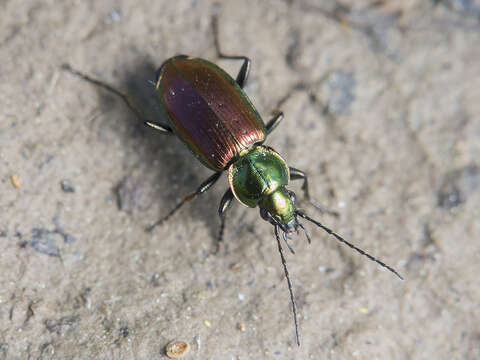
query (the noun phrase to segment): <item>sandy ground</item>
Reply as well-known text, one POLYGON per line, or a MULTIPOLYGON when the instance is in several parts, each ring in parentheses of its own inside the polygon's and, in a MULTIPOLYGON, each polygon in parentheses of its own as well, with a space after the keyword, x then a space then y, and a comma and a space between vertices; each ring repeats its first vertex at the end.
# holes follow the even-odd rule
MULTIPOLYGON (((480 264, 480 118, 480 1, 317 1, 313 0, 267 1, 111 1, 5 1, 0 2, 0 347, 0 359, 162 359, 168 342, 183 340, 191 345, 185 359, 480 359, 480 264), (295 255, 286 254, 298 305, 301 347, 296 347, 288 292, 271 226, 260 219, 258 211, 235 204, 229 216, 225 237, 226 247, 217 255, 210 255, 218 229, 217 206, 227 184, 225 178, 210 191, 151 233, 143 231, 211 174, 174 138, 165 137, 144 126, 119 99, 61 70, 64 62, 131 92, 155 120, 155 105, 150 98, 155 69, 168 57, 182 53, 217 61, 211 29, 212 14, 218 14, 221 45, 226 53, 246 54, 254 61, 246 91, 265 119, 279 105, 287 117, 267 141, 292 165, 309 173, 312 197, 341 214, 338 218, 322 214, 304 202, 306 212, 395 268, 405 276, 405 282, 339 243, 319 229, 308 225, 314 243, 294 237, 295 255)), ((240 63, 217 62, 234 75, 240 63)), ((302 199, 298 183, 291 186, 302 199)))

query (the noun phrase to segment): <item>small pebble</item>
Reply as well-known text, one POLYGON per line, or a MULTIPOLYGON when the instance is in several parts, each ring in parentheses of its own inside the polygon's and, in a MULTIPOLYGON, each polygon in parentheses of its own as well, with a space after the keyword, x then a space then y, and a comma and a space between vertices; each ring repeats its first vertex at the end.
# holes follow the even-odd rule
POLYGON ((165 351, 167 356, 172 359, 176 359, 182 357, 188 352, 190 347, 188 343, 183 341, 178 341, 170 343, 166 346, 165 351))
POLYGON ((19 179, 17 175, 11 175, 10 179, 13 186, 18 189, 21 187, 20 182, 19 184, 19 179))
POLYGON ((231 270, 234 272, 238 272, 240 269, 240 265, 238 264, 234 264, 231 266, 231 270))
POLYGON ((75 189, 71 183, 67 180, 61 180, 60 184, 61 186, 62 191, 72 193, 76 192, 75 191, 75 189))

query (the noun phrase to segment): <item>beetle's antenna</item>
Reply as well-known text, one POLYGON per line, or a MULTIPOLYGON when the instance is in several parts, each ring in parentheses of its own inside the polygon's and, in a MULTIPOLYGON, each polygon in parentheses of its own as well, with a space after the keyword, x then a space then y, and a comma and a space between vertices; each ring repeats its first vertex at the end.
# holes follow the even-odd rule
POLYGON ((388 265, 381 261, 377 259, 363 250, 359 248, 347 241, 327 227, 323 225, 319 222, 311 218, 301 211, 297 210, 296 214, 313 223, 328 233, 333 236, 339 241, 343 243, 373 261, 377 263, 381 266, 387 269, 396 275, 402 280, 404 279, 397 271, 388 265))
POLYGON ((287 267, 286 262, 280 240, 279 233, 279 225, 274 225, 275 233, 276 238, 279 250, 284 271, 286 277, 291 300, 294 320, 295 325, 296 341, 297 345, 300 346, 299 336, 298 323, 296 309, 296 305, 293 291, 292 286, 287 267))

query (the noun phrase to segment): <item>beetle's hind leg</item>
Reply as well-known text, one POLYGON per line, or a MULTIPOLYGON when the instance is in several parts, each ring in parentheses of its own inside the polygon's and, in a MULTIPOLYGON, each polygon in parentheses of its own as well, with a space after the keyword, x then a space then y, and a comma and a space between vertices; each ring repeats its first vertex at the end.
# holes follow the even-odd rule
POLYGON ((131 96, 119 90, 107 83, 100 80, 94 78, 87 74, 81 72, 72 68, 69 64, 63 64, 62 69, 82 79, 115 95, 122 99, 124 102, 136 115, 144 124, 154 128, 160 131, 165 134, 173 134, 172 129, 167 125, 159 124, 145 119, 142 112, 138 107, 133 100, 131 96))
POLYGON ((289 167, 290 175, 290 180, 294 181, 295 180, 303 180, 302 190, 303 190, 305 196, 310 203, 322 212, 333 216, 338 217, 339 213, 335 211, 330 210, 310 197, 307 175, 302 171, 292 167, 289 167))
POLYGON ((220 49, 219 41, 218 36, 218 20, 216 16, 213 16, 212 21, 212 25, 214 37, 214 43, 218 58, 233 60, 243 60, 241 68, 237 75, 236 80, 237 84, 242 88, 243 88, 248 78, 249 73, 251 65, 251 61, 248 57, 244 56, 233 56, 224 54, 220 49))

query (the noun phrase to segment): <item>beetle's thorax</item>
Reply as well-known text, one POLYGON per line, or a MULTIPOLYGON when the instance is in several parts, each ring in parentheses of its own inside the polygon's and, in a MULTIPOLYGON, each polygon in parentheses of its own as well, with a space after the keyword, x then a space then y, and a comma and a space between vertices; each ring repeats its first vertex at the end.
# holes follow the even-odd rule
POLYGON ((277 223, 283 225, 287 228, 293 226, 295 207, 289 191, 285 187, 289 181, 289 169, 285 161, 277 152, 270 148, 262 145, 251 148, 240 155, 240 157, 228 168, 230 186, 236 198, 243 204, 252 208, 258 206, 270 214, 277 223))
POLYGON ((230 186, 236 198, 243 204, 249 207, 256 207, 263 198, 275 192, 279 187, 287 185, 289 180, 289 170, 284 160, 272 149, 262 145, 252 147, 247 151, 240 155, 236 161, 231 164, 228 170, 228 174, 230 186))

